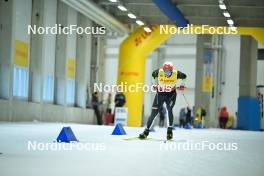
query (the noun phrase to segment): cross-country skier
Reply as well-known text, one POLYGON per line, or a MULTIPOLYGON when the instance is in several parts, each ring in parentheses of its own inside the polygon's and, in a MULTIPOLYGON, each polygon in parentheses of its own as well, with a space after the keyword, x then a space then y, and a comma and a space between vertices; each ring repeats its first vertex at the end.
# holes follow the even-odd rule
POLYGON ((165 103, 167 108, 169 121, 169 125, 167 128, 167 140, 171 140, 173 137, 173 131, 172 133, 173 125, 173 113, 172 111, 175 104, 177 94, 176 91, 176 85, 177 79, 183 79, 181 87, 180 85, 180 90, 184 90, 184 82, 187 76, 183 73, 174 69, 173 68, 173 64, 170 62, 166 62, 163 64, 163 68, 153 71, 152 76, 152 77, 155 82, 155 78, 157 78, 156 86, 157 92, 152 107, 152 111, 150 117, 148 118, 147 125, 143 133, 142 132, 139 136, 140 139, 146 139, 149 134, 149 131, 156 116, 160 111, 161 114, 163 104, 165 103))

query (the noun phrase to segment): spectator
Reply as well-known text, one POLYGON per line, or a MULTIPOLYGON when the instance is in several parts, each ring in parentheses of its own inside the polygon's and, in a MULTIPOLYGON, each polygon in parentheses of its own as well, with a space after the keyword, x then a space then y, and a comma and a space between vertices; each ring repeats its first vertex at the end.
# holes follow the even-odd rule
POLYGON ((191 126, 192 122, 191 115, 191 110, 188 106, 186 109, 186 114, 185 112, 186 116, 186 125, 188 122, 191 126))
POLYGON ((112 94, 110 93, 109 92, 107 100, 106 113, 110 113, 111 115, 112 111, 111 105, 112 103, 112 94))
POLYGON ((115 101, 114 99, 115 103, 115 107, 123 107, 126 102, 125 96, 122 92, 118 92, 115 96, 115 101))
POLYGON ((225 129, 226 128, 226 124, 228 120, 229 114, 226 107, 222 107, 224 108, 221 108, 221 110, 219 114, 219 124, 220 128, 225 129))
POLYGON ((184 127, 185 123, 185 119, 186 115, 185 112, 185 108, 183 108, 180 110, 179 121, 179 126, 180 128, 184 127))
POLYGON ((206 111, 202 106, 201 108, 201 123, 203 127, 204 125, 205 118, 206 116, 206 111))
MULTIPOLYGON (((121 92, 117 92, 117 95, 116 93, 114 101, 115 103, 115 110, 116 108, 117 107, 123 107, 125 105, 126 101, 125 95, 121 92)), ((115 113, 114 111, 114 115, 113 122, 114 124, 115 113)))
POLYGON ((204 118, 206 115, 206 110, 201 106, 196 107, 198 108, 194 108, 196 109, 194 122, 193 123, 196 128, 198 125, 202 125, 203 128, 204 126, 204 118))
POLYGON ((93 92, 92 97, 92 106, 94 110, 97 120, 97 124, 100 125, 104 124, 102 123, 102 119, 99 109, 98 92, 97 94, 97 92, 93 92))

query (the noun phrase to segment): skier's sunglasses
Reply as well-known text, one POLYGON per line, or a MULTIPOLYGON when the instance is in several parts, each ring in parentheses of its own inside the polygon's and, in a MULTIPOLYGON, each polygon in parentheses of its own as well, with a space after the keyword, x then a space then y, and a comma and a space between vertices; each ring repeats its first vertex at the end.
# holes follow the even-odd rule
POLYGON ((166 75, 171 75, 172 74, 172 70, 164 69, 163 70, 166 75))

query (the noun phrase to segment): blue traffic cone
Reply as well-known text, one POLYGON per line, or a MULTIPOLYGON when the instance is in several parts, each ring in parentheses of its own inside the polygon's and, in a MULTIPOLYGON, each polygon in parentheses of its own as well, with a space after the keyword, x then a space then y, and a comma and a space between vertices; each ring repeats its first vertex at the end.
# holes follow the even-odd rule
POLYGON ((64 142, 68 143, 76 141, 78 141, 73 132, 71 128, 72 127, 63 127, 59 135, 56 140, 58 141, 56 142, 64 142))
POLYGON ((115 127, 112 133, 112 135, 126 135, 126 133, 122 125, 123 124, 118 123, 115 127))
POLYGON ((155 130, 154 127, 150 128, 149 132, 150 131, 151 132, 155 132, 155 130))
POLYGON ((200 123, 198 123, 196 127, 198 129, 202 129, 202 124, 200 123))
POLYGON ((191 125, 188 123, 184 125, 184 128, 187 129, 191 129, 191 125))
POLYGON ((174 127, 175 128, 179 128, 179 124, 174 124, 173 128, 174 127))

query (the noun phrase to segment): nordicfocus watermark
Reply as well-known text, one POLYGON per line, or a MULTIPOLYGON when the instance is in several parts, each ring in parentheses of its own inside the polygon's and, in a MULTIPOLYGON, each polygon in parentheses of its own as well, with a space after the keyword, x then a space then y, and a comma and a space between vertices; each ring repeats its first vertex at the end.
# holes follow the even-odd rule
POLYGON ((56 35, 63 34, 70 35, 78 33, 76 34, 86 34, 90 35, 92 34, 101 35, 105 35, 106 33, 106 28, 104 27, 89 27, 91 26, 83 27, 75 25, 63 26, 60 24, 56 24, 53 26, 45 26, 45 27, 34 25, 28 25, 28 35, 33 34, 46 35, 51 34, 56 35))
POLYGON ((185 142, 169 142, 163 143, 165 142, 160 142, 160 144, 159 149, 163 151, 209 151, 237 151, 238 149, 238 143, 217 142, 203 141, 198 141, 200 142, 189 140, 185 142))
POLYGON ((129 84, 126 82, 122 82, 118 85, 111 85, 100 83, 94 83, 94 90, 101 93, 104 92, 108 93, 119 92, 138 92, 142 91, 146 93, 147 92, 157 92, 157 90, 160 92, 169 92, 174 89, 176 89, 175 85, 149 85, 141 83, 129 84))
POLYGON ((84 142, 78 142, 62 143, 54 142, 46 143, 34 141, 28 141, 27 146, 27 150, 30 151, 70 151, 74 150, 81 151, 105 151, 106 149, 106 145, 103 143, 84 142))
POLYGON ((153 85, 146 85, 142 83, 130 84, 127 83, 127 82, 123 82, 118 85, 110 85, 99 83, 94 83, 94 90, 97 92, 108 92, 106 93, 113 92, 118 92, 116 91, 125 92, 138 92, 143 90, 144 92, 148 92, 153 91, 151 92, 156 92, 156 87, 153 85))
POLYGON ((186 26, 188 27, 178 27, 171 25, 160 25, 160 34, 238 34, 237 28, 235 27, 216 26, 212 26, 206 25, 196 26, 192 24, 188 25, 186 26))

